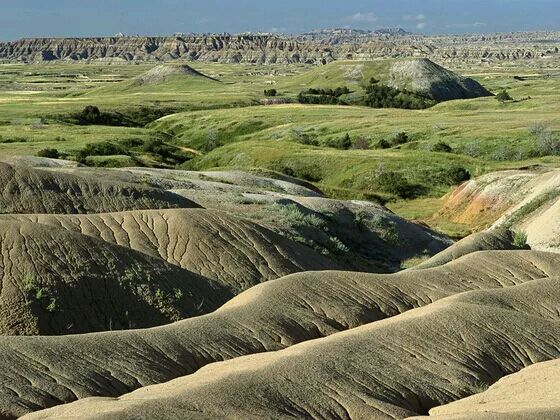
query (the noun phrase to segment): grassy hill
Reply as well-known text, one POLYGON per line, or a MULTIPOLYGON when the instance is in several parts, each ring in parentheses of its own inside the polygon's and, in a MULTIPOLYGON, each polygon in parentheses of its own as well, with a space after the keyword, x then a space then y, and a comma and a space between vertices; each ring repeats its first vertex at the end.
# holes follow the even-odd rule
POLYGON ((130 80, 126 80, 86 93, 86 95, 92 95, 138 93, 155 93, 164 94, 168 92, 193 92, 218 89, 216 85, 221 83, 217 79, 207 76, 200 72, 185 64, 178 65, 174 64, 166 64, 157 66, 142 74, 130 80))
POLYGON ((335 61, 327 65, 315 68, 286 82, 281 88, 290 90, 308 88, 333 88, 341 86, 347 86, 351 89, 361 91, 373 78, 383 84, 404 91, 409 91, 425 95, 438 101, 457 99, 472 98, 492 95, 474 79, 465 78, 426 59, 385 59, 376 61, 335 61))

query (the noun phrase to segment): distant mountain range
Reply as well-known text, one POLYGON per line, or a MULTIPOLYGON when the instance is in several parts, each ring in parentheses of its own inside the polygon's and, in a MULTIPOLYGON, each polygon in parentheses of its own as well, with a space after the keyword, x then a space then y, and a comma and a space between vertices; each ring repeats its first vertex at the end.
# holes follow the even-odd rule
POLYGON ((108 62, 166 61, 181 60, 232 63, 279 64, 299 63, 310 64, 324 64, 336 60, 368 60, 389 57, 420 57, 429 58, 441 64, 453 64, 478 63, 492 61, 517 61, 521 60, 552 63, 560 60, 559 52, 560 32, 539 32, 437 36, 428 36, 408 33, 403 28, 391 28, 372 31, 342 28, 320 30, 298 35, 260 34, 177 34, 165 37, 127 36, 121 34, 111 37, 87 38, 32 38, 0 43, 0 62, 78 61, 82 60, 108 62))

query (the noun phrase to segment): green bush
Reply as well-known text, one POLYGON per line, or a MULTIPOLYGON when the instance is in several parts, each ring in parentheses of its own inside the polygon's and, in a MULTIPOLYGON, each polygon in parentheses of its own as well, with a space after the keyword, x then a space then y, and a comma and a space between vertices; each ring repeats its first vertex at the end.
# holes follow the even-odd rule
POLYGON ((276 89, 265 89, 264 91, 264 95, 268 97, 273 97, 277 96, 278 93, 276 89))
POLYGON ((437 102, 422 95, 390 87, 379 83, 379 81, 375 79, 371 79, 369 84, 365 89, 366 95, 362 104, 374 108, 391 108, 414 109, 424 109, 435 105, 437 102))
POLYGON ((319 143, 316 138, 305 132, 302 128, 298 127, 294 127, 292 130, 292 136, 295 141, 302 144, 307 145, 317 146, 320 144, 319 143))
POLYGON ((528 243, 528 236, 526 232, 522 231, 515 231, 514 233, 514 237, 513 241, 514 245, 518 247, 519 248, 526 248, 528 243))
POLYGON ((57 159, 60 157, 60 153, 57 149, 51 148, 45 148, 47 149, 42 149, 37 152, 37 156, 46 158, 57 159))
POLYGON ((394 146, 405 144, 409 142, 409 138, 406 132, 400 132, 396 134, 395 135, 391 141, 391 145, 394 146))
POLYGON ((440 141, 441 142, 436 143, 432 146, 430 150, 433 152, 448 153, 452 153, 453 151, 452 147, 448 144, 444 142, 440 141))
POLYGON ((458 185, 472 178, 469 171, 463 167, 455 166, 451 167, 441 169, 435 173, 428 174, 431 181, 440 184, 451 186, 458 185))
POLYGON ((290 224, 296 225, 300 225, 311 226, 318 228, 323 228, 326 224, 325 220, 318 216, 314 214, 307 214, 302 211, 294 202, 289 204, 276 204, 272 207, 277 211, 283 216, 285 221, 290 224))
POLYGON ((346 133, 343 137, 339 138, 332 139, 326 142, 325 144, 326 146, 335 148, 343 150, 347 150, 352 146, 352 142, 350 137, 348 133, 346 133))
POLYGON ((378 141, 375 147, 378 149, 387 149, 391 147, 391 143, 384 139, 382 139, 378 141))
POLYGON ((411 184, 408 179, 398 172, 381 170, 376 174, 375 181, 378 187, 383 191, 397 196, 404 199, 410 199, 415 197, 420 193, 418 185, 411 184))
POLYGON ((496 98, 499 102, 504 103, 507 101, 512 101, 513 99, 510 95, 506 90, 503 90, 497 94, 496 97, 496 98))

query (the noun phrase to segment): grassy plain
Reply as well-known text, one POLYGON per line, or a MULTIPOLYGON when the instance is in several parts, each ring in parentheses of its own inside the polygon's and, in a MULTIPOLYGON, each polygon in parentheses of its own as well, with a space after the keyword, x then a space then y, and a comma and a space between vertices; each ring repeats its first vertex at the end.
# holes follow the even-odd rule
MULTIPOLYGON (((517 101, 501 104, 494 97, 446 102, 425 110, 377 109, 354 106, 301 105, 289 103, 263 106, 263 89, 273 87, 279 91, 280 102, 292 101, 300 90, 306 86, 335 88, 349 82, 341 68, 349 64, 341 63, 331 67, 231 65, 212 63, 193 63, 193 68, 221 82, 192 78, 173 78, 160 85, 136 87, 131 79, 153 68, 154 64, 69 64, 0 64, 0 156, 35 154, 41 149, 54 148, 72 157, 88 144, 102 142, 123 143, 161 138, 168 144, 183 150, 194 149, 204 151, 182 166, 193 169, 235 168, 262 168, 286 173, 312 181, 332 196, 348 198, 374 198, 378 196, 390 200, 389 207, 407 217, 426 220, 441 203, 439 199, 453 187, 444 180, 445 170, 457 167, 465 168, 473 176, 496 170, 541 164, 559 166, 560 158, 553 156, 535 157, 536 139, 529 128, 540 122, 554 133, 560 129, 560 73, 558 69, 526 69, 516 66, 482 67, 459 71, 465 75, 472 76, 494 93, 506 88, 517 101), (156 109, 170 115, 137 127, 124 127, 70 124, 64 118, 78 112, 88 105, 96 105, 103 111, 126 113, 143 108, 156 109), (398 200, 374 182, 380 171, 398 172, 409 182, 418 187, 417 200, 398 200), (339 150, 325 145, 347 134, 354 141, 361 139, 370 145, 370 150, 339 150), (382 139, 389 140, 400 132, 408 133, 409 143, 387 149, 377 149, 376 144, 382 139), (452 147, 452 153, 432 152, 433 145, 443 142, 452 147), (301 144, 301 136, 317 140, 318 146, 301 144), (207 147, 210 138, 215 144, 207 147)), ((363 77, 374 77, 377 67, 382 70, 384 63, 380 62, 369 66, 363 77)), ((118 161, 125 165, 139 162, 121 156, 118 161)), ((442 226, 445 231, 453 231, 454 227, 442 226)))

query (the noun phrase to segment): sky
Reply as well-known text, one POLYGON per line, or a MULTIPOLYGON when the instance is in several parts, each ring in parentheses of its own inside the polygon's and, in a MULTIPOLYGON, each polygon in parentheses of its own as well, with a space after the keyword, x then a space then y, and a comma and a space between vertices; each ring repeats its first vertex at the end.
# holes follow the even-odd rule
POLYGON ((479 32, 501 32, 535 30, 560 30, 560 0, 277 0, 273 1, 265 0, 0 0, 0 40, 13 40, 25 37, 72 37, 113 35, 120 32, 130 35, 170 35, 177 32, 225 32, 236 33, 249 31, 299 33, 321 28, 346 27, 360 29, 375 29, 387 27, 401 27, 409 31, 428 34, 445 34, 479 32))

